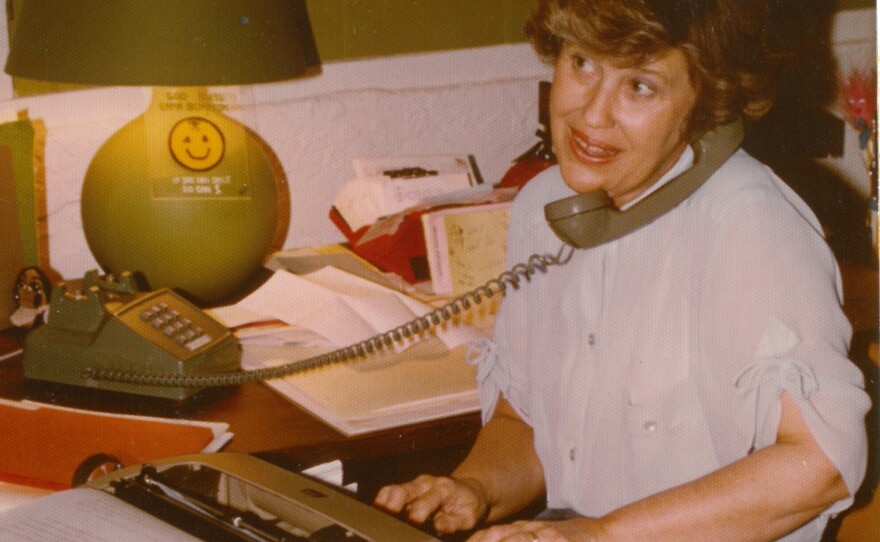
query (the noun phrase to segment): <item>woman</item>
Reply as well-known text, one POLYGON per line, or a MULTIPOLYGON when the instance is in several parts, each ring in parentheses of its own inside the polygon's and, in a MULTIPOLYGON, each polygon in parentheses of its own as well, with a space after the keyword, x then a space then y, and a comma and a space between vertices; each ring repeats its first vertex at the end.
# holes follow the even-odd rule
MULTIPOLYGON (((495 525, 474 535, 473 540, 618 540, 789 540, 818 541, 829 516, 846 508, 860 483, 866 462, 864 416, 869 406, 860 372, 845 358, 851 329, 840 309, 837 267, 810 209, 770 171, 740 149, 688 199, 652 223, 615 241, 573 253, 571 259, 507 296, 499 313, 493 343, 482 349, 478 366, 485 424, 470 454, 450 477, 425 477, 380 490, 375 503, 420 524, 430 518, 438 532, 467 530, 486 522, 495 525), (498 522, 546 494, 550 513, 532 521, 498 522)), ((692 164, 695 154, 687 142, 742 115, 751 119, 766 111, 769 101, 763 74, 763 9, 757 0, 543 0, 526 26, 537 53, 555 65, 550 105, 552 140, 559 164, 528 183, 513 203, 508 250, 510 264, 536 253, 555 253, 560 244, 542 217, 544 204, 579 193, 602 189, 624 213, 692 164)))

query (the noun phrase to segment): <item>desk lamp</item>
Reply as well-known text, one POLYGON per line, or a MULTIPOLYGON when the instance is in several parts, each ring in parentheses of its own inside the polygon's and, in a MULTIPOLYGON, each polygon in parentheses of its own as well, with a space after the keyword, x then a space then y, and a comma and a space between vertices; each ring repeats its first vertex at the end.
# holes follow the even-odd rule
POLYGON ((108 273, 141 272, 151 288, 173 287, 199 304, 212 305, 244 293, 270 252, 282 246, 289 222, 289 198, 286 180, 275 155, 254 132, 222 111, 229 105, 220 91, 231 86, 283 80, 299 76, 318 63, 304 0, 23 0, 13 4, 10 52, 5 71, 16 77, 65 83, 154 87, 152 101, 146 112, 111 136, 92 159, 83 183, 81 205, 83 227, 88 245, 100 266, 108 273))

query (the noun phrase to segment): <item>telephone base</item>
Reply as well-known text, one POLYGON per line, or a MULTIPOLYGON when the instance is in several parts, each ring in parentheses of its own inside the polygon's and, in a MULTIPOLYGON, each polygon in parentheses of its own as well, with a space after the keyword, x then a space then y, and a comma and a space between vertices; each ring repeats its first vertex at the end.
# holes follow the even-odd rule
POLYGON ((110 412, 124 414, 171 418, 191 418, 206 407, 235 393, 237 386, 207 388, 184 399, 179 400, 101 389, 86 389, 80 386, 24 378, 23 383, 23 397, 29 400, 80 409, 110 412))
POLYGON ((102 390, 182 401, 198 394, 208 388, 184 386, 163 386, 143 384, 133 384, 90 379, 86 376, 89 370, 113 369, 164 374, 203 376, 220 373, 231 373, 240 370, 240 349, 232 337, 203 357, 188 360, 184 363, 169 356, 155 356, 146 349, 130 354, 124 351, 105 352, 93 345, 80 346, 69 340, 63 350, 56 346, 61 342, 54 337, 54 331, 47 326, 42 326, 29 335, 24 347, 23 375, 26 380, 60 384, 92 390, 102 390))
POLYGON ((152 385, 149 380, 132 383, 103 380, 93 376, 103 370, 144 375, 205 376, 239 371, 241 363, 241 348, 231 331, 177 293, 167 288, 150 291, 141 290, 133 274, 124 272, 118 277, 98 275, 96 271, 89 271, 82 280, 60 283, 52 291, 47 323, 29 332, 24 345, 23 372, 26 379, 177 400, 184 400, 202 391, 201 387, 152 385))

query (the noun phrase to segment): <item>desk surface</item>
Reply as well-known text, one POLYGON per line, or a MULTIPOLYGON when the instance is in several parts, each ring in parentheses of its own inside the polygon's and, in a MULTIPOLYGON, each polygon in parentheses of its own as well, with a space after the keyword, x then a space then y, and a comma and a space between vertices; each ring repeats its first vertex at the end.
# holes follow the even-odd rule
MULTIPOLYGON (((441 444, 445 447, 469 447, 479 427, 479 417, 476 413, 355 437, 346 437, 263 384, 248 383, 201 402, 175 410, 171 414, 197 420, 226 422, 234 436, 224 451, 267 454, 296 466, 304 467, 335 459, 366 461, 388 457, 436 450, 441 444)), ((92 389, 81 392, 51 393, 49 399, 83 408, 150 415, 169 415, 168 407, 158 408, 156 403, 148 399, 141 403, 116 397, 95 397, 92 389)), ((22 381, 21 355, 0 362, 0 397, 16 400, 34 396, 22 381)), ((0 335, 0 354, 20 348, 20 343, 8 336, 0 335)))

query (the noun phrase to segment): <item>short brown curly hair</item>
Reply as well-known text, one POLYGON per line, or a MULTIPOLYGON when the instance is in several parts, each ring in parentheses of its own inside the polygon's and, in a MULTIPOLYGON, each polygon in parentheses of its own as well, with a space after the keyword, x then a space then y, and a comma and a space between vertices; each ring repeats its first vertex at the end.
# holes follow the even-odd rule
POLYGON ((573 43, 597 54, 613 57, 631 65, 642 64, 672 48, 680 49, 685 55, 698 98, 689 120, 688 137, 693 138, 717 126, 730 122, 740 115, 750 120, 762 116, 772 105, 772 85, 770 81, 766 29, 768 7, 767 0, 540 0, 525 26, 525 32, 539 56, 546 62, 554 64, 564 43, 573 43))

